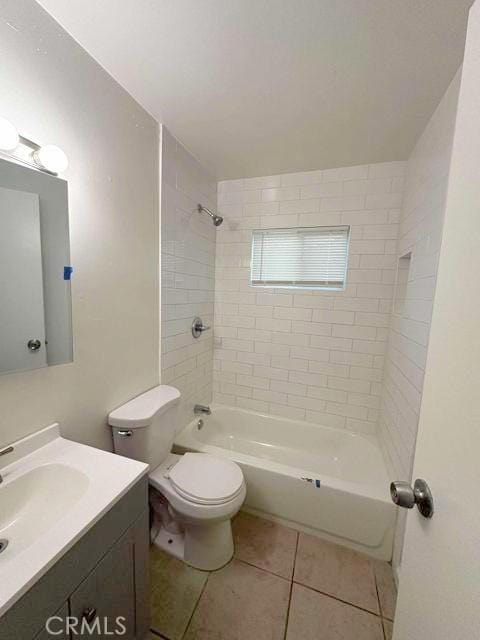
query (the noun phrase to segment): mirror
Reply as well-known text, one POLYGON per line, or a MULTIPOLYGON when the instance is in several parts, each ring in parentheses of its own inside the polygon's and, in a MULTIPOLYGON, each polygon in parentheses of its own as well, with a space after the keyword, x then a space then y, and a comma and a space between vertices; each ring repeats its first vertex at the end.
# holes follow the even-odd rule
POLYGON ((70 276, 70 257, 68 211, 68 186, 66 181, 39 171, 0 158, 0 374, 33 369, 71 362, 73 357, 70 276))

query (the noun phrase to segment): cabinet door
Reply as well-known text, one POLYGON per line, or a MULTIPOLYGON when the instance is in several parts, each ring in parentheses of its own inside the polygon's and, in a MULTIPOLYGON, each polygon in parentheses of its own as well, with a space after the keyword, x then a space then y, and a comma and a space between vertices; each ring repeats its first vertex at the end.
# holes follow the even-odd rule
POLYGON ((70 640, 70 634, 67 634, 66 629, 67 619, 69 614, 68 607, 68 603, 66 603, 50 618, 52 619, 45 621, 49 626, 36 635, 34 640, 52 640, 52 638, 59 640, 70 640))
POLYGON ((70 615, 79 620, 78 624, 76 638, 101 639, 110 639, 116 634, 124 640, 135 640, 135 629, 134 548, 132 534, 130 529, 114 546, 70 597, 70 615))

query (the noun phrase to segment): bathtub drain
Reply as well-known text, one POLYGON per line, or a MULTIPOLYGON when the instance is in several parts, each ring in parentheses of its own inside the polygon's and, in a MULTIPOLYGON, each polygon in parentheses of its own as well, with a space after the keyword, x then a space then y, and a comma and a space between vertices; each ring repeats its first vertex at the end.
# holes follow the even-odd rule
POLYGON ((0 553, 1 553, 7 548, 8 544, 8 540, 6 539, 0 539, 0 553))

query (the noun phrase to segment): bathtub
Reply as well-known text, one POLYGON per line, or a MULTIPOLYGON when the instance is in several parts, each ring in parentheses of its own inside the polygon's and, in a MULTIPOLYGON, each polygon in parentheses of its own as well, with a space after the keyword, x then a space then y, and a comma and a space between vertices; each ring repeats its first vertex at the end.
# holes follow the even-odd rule
POLYGON ((175 439, 174 451, 181 453, 187 451, 205 452, 231 459, 242 467, 247 486, 246 510, 294 528, 347 546, 383 560, 391 560, 393 535, 396 513, 388 492, 389 481, 380 449, 374 437, 355 434, 351 432, 220 405, 212 405, 212 415, 200 417, 204 424, 198 429, 199 417, 195 418, 175 439))

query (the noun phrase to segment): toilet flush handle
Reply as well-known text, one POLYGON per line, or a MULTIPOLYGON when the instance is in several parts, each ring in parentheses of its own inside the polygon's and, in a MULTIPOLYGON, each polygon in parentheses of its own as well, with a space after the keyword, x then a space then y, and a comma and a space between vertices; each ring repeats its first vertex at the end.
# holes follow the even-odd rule
POLYGON ((118 430, 117 433, 118 436, 123 437, 130 437, 133 435, 133 431, 131 430, 118 430))

